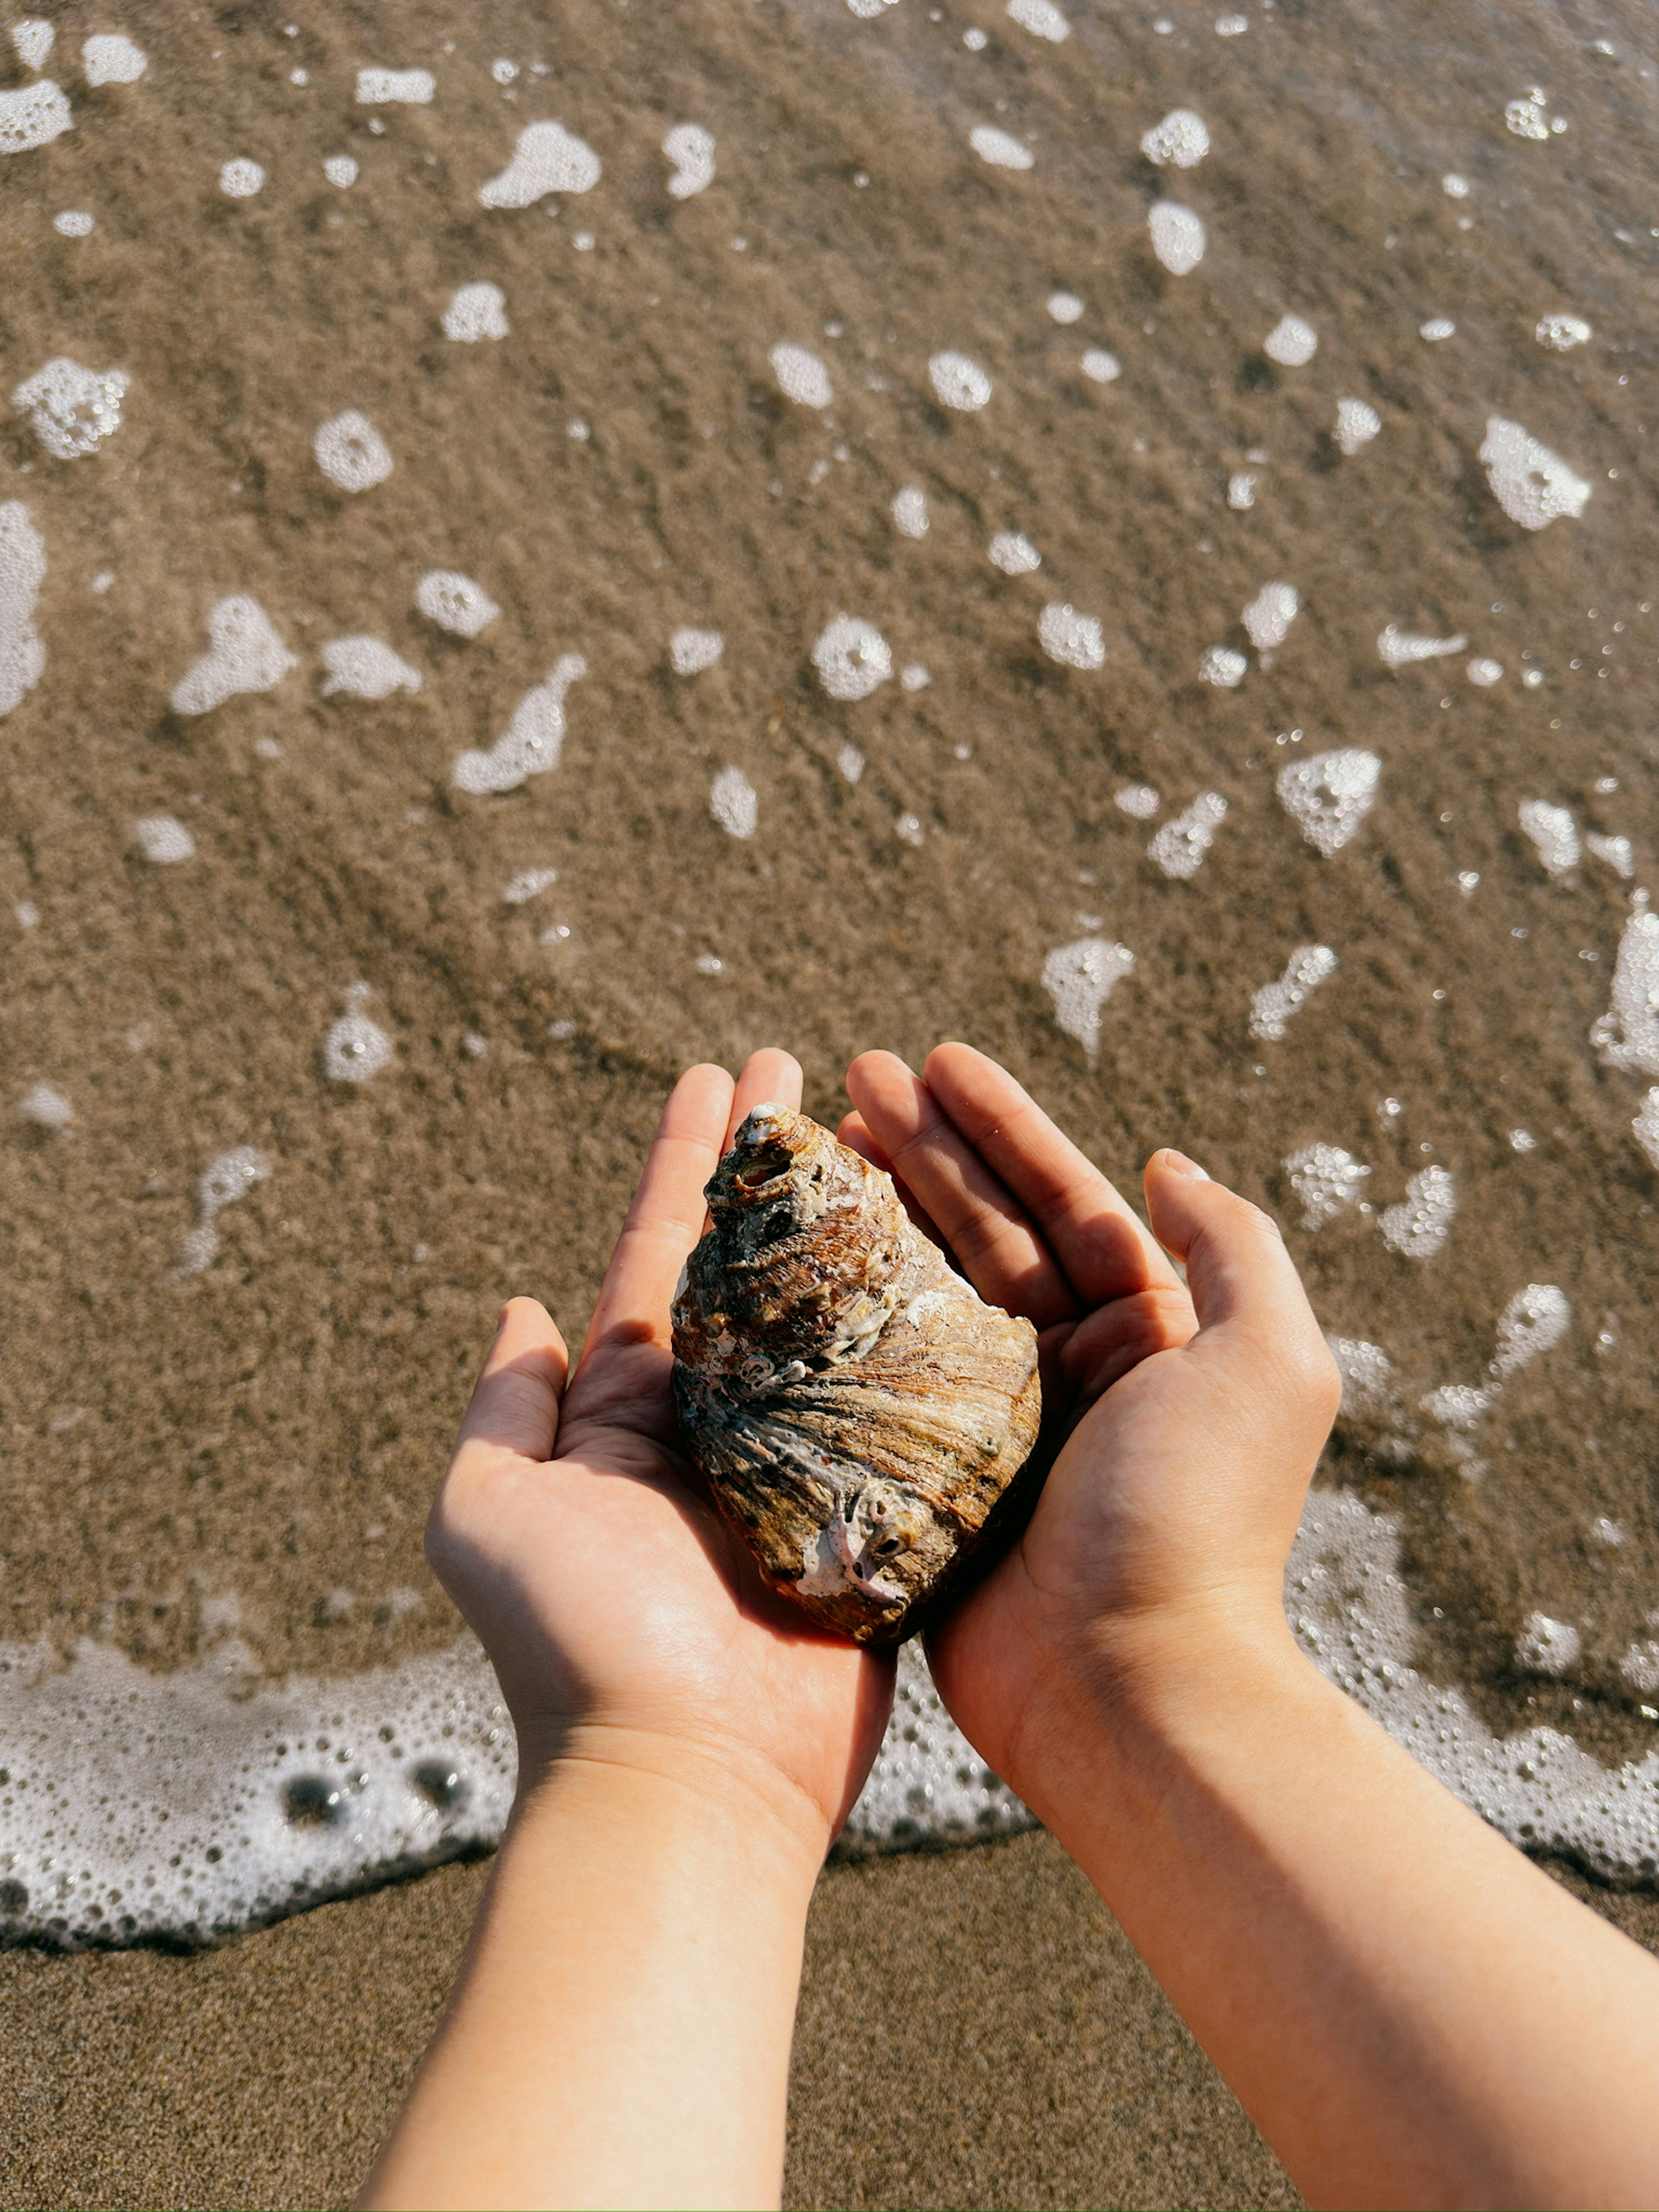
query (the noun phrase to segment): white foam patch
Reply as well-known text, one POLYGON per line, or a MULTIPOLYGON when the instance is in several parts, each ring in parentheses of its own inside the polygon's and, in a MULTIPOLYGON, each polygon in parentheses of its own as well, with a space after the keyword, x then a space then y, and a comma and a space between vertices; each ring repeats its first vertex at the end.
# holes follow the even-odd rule
POLYGON ((12 405, 27 416, 40 445, 57 459, 70 459, 93 453, 121 428, 121 401, 131 383, 126 373, 118 368, 98 374, 69 356, 57 356, 15 388, 11 394, 12 405))
POLYGON ((1315 356, 1318 344, 1317 334, 1305 319, 1286 313, 1263 341, 1263 350, 1268 358, 1282 367, 1295 368, 1304 366, 1315 356))
POLYGON ((666 188, 672 197, 681 201, 701 193, 713 182, 716 173, 714 159, 716 143, 713 134, 700 125, 686 123, 672 126, 662 141, 661 150, 674 167, 666 188))
POLYGON ((1240 618, 1254 647, 1263 653, 1282 644, 1301 607, 1297 588, 1285 582, 1271 582, 1264 586, 1255 599, 1245 607, 1240 618))
POLYGON ((1297 1149, 1284 1160, 1284 1170, 1303 1207, 1302 1226, 1308 1231, 1317 1231, 1345 1210, 1360 1205, 1371 1170, 1345 1148, 1320 1142, 1297 1149))
POLYGON ((356 160, 349 155, 334 155, 326 158, 322 165, 325 179, 337 188, 345 189, 355 184, 360 173, 356 160))
POLYGON ((515 709, 507 729, 488 750, 468 749, 456 757, 450 778, 454 789, 477 795, 503 793, 520 787, 529 777, 550 771, 558 765, 566 729, 564 699, 569 686, 586 674, 586 662, 581 654, 566 654, 557 661, 543 684, 527 691, 515 709))
POLYGON ((1589 853, 1612 868, 1622 879, 1629 880, 1636 872, 1634 849, 1630 839, 1623 836, 1607 836, 1592 832, 1586 834, 1583 842, 1589 853))
POLYGON ((1659 915, 1643 905, 1627 921, 1620 940, 1608 1012, 1592 1024, 1589 1040, 1607 1066, 1659 1077, 1659 915))
POLYGON ((865 757, 860 749, 849 743, 843 743, 837 750, 836 764, 840 773, 848 783, 855 784, 860 780, 866 764, 865 757))
POLYGON ((1034 35, 1052 43, 1061 43, 1070 36, 1071 29, 1070 19, 1050 0, 1008 0, 1006 12, 1010 19, 1034 35))
POLYGON ((90 234, 95 226, 94 218, 89 212, 76 210, 62 210, 52 218, 52 228, 58 234, 67 237, 83 237, 90 234))
POLYGON ((262 190, 265 180, 265 171, 260 164, 248 157, 234 157, 222 164, 219 173, 219 188, 225 196, 238 199, 253 198, 262 190))
POLYGON ((1316 944, 1299 946, 1292 953, 1281 978, 1260 988, 1252 995, 1249 1035, 1256 1042, 1274 1042, 1283 1039, 1288 1021, 1305 1006, 1313 991, 1335 970, 1339 963, 1336 953, 1328 945, 1316 944))
POLYGON ((202 1273, 217 1255, 221 1243, 215 1217, 225 1207, 243 1199, 258 1182, 267 1178, 271 1172, 269 1159, 254 1147, 239 1146, 216 1158, 204 1172, 197 1184, 198 1221, 183 1239, 183 1273, 202 1273))
POLYGON ((557 871, 550 867, 538 867, 522 872, 513 878, 505 887, 501 895, 504 902, 513 905, 525 904, 533 900, 558 882, 557 871))
POLYGON ((1544 88, 1534 86, 1525 94, 1509 101, 1504 107, 1505 127, 1514 135, 1542 143, 1553 135, 1559 135, 1568 128, 1565 118, 1550 116, 1547 108, 1548 94, 1544 88))
POLYGON ((864 619, 840 613, 831 620, 814 644, 811 656, 823 690, 835 699, 854 702, 869 696, 893 674, 890 648, 876 627, 864 619))
POLYGON ((1378 435, 1382 427, 1381 415, 1370 403, 1354 398, 1339 399, 1335 434, 1337 444, 1344 456, 1352 457, 1378 435))
POLYGON ((327 674, 321 686, 322 696, 343 695, 370 701, 382 700, 398 690, 417 691, 422 688, 422 677, 384 641, 369 635, 352 635, 329 641, 321 647, 321 655, 327 674))
POLYGON ((1428 319, 1419 327, 1419 337, 1427 343, 1441 343, 1455 335, 1457 325, 1452 319, 1442 316, 1428 319))
POLYGON ((1200 658, 1198 672, 1200 680, 1216 688, 1237 689, 1248 672, 1248 661, 1245 655, 1229 647, 1217 644, 1206 649, 1200 658))
POLYGON ((1500 681, 1504 672, 1503 664, 1489 657, 1475 656, 1467 665, 1466 673, 1470 682, 1480 688, 1490 688, 1500 681))
POLYGON ((192 716, 211 711, 234 696, 270 690, 298 664, 257 599, 238 593, 219 600, 210 611, 207 623, 210 649, 191 665, 171 694, 170 703, 174 713, 192 716))
POLYGON ((501 608, 475 580, 459 571, 432 570, 422 577, 414 593, 416 610, 442 629, 466 638, 474 638, 501 613, 501 608))
POLYGON ((145 74, 149 58, 130 37, 119 33, 96 34, 87 39, 82 45, 82 69, 88 84, 93 86, 135 83, 145 74))
POLYGON ((685 626, 674 631, 671 638, 669 649, 671 666, 677 675, 688 678, 716 665, 723 656, 724 639, 718 630, 685 626))
POLYGON ((357 495, 384 482, 394 470, 393 458, 383 438, 363 413, 352 409, 321 424, 313 434, 313 451, 321 472, 340 489, 357 495))
POLYGON ((1446 1244, 1458 1207, 1454 1176, 1443 1166, 1431 1165, 1409 1178, 1404 1200, 1383 1212, 1379 1223, 1384 1240, 1390 1249, 1412 1260, 1424 1261, 1437 1255, 1446 1244))
POLYGON ((1229 811, 1227 799, 1219 793, 1210 792, 1200 794, 1188 807, 1158 830, 1148 847, 1148 854, 1166 877, 1184 881, 1195 875, 1229 811))
POLYGON ((1045 303, 1047 313, 1055 322, 1065 326, 1079 321, 1085 312, 1085 302, 1077 295, 1066 291, 1058 291, 1049 295, 1045 303))
POLYGON ((0 716, 11 713, 40 680, 46 665, 45 645, 33 622, 40 590, 46 572, 46 547, 27 507, 20 501, 0 501, 0 716))
POLYGON ((484 280, 462 285, 454 291, 441 319, 445 337, 455 342, 468 343, 503 339, 511 334, 506 314, 504 294, 500 287, 484 280))
POLYGON ((1035 164, 1035 156, 1025 144, 1008 133, 994 126, 979 125, 969 131, 969 143, 981 161, 991 166, 1018 171, 1030 170, 1035 164))
POLYGON ((936 398, 942 405, 957 411, 977 411, 988 404, 994 388, 985 371, 969 357, 954 350, 944 350, 931 356, 928 364, 929 380, 936 398))
POLYGON ((908 693, 913 693, 927 687, 932 682, 931 672, 924 663, 912 662, 902 668, 899 674, 900 687, 908 693))
POLYGON ((1044 606, 1038 622, 1038 639, 1043 653, 1051 659, 1062 665, 1085 671, 1097 670, 1104 665, 1107 657, 1100 621, 1097 617, 1079 611, 1068 603, 1055 602, 1044 606))
POLYGON ((1379 656, 1386 666, 1397 668, 1428 659, 1452 655, 1465 649, 1469 641, 1464 635, 1440 638, 1402 633, 1395 624, 1389 623, 1376 640, 1379 656))
POLYGON ((1031 542, 1023 533, 1002 532, 994 537, 988 548, 988 557, 992 564, 1005 574, 1012 576, 1031 573, 1042 566, 1042 556, 1031 542))
POLYGON ((1581 841, 1571 810, 1540 799, 1522 801, 1518 810, 1519 825, 1533 845, 1545 870, 1553 876, 1564 875, 1577 866, 1582 857, 1581 841))
POLYGON ((1279 798, 1309 841, 1325 858, 1330 858, 1352 840, 1373 807, 1380 780, 1381 763, 1376 756, 1361 749, 1346 748, 1322 753, 1287 764, 1275 781, 1279 798))
POLYGON ((1121 787, 1115 793, 1114 802, 1120 811, 1135 819, 1149 819, 1156 816, 1161 805, 1160 793, 1153 787, 1142 783, 1121 787))
POLYGON ((1345 1413, 1382 1412, 1388 1410, 1394 1399, 1393 1366, 1384 1350, 1366 1341, 1328 1336, 1326 1341, 1340 1369, 1342 1381, 1341 1409, 1345 1413))
POLYGON ((1527 1616, 1515 1645, 1515 1664, 1519 1670, 1556 1678, 1564 1676, 1578 1663, 1582 1650, 1582 1638, 1577 1627, 1535 1611, 1527 1616))
POLYGON ((793 403, 821 411, 832 405, 835 390, 825 363, 808 349, 786 341, 773 346, 768 356, 780 389, 793 403))
POLYGON ((16 154, 42 148, 74 127, 70 102, 58 84, 43 78, 30 85, 0 91, 0 154, 16 154))
POLYGON ((1535 325, 1534 336, 1537 343, 1552 350, 1565 352, 1589 342, 1593 335, 1591 325, 1582 319, 1565 313, 1544 316, 1535 325))
POLYGON ((925 493, 917 486, 902 488, 891 502, 890 512, 895 526, 904 537, 919 540, 926 537, 929 528, 929 514, 925 493))
POLYGON ((1057 1025, 1081 1044, 1091 1063, 1097 1056, 1102 1009, 1117 983, 1134 969, 1134 954, 1122 945, 1092 935, 1056 949, 1047 955, 1042 972, 1042 982, 1052 999, 1057 1025))
POLYGON ((177 865, 194 858, 198 850, 195 839, 186 825, 173 816, 163 814, 139 818, 133 824, 133 837, 144 860, 155 866, 177 865))
POLYGON ((1203 118, 1190 108, 1176 107, 1143 135, 1140 143, 1142 154, 1155 165, 1188 169, 1200 164, 1210 152, 1210 137, 1203 118))
POLYGON ((1177 276, 1188 275, 1203 261, 1206 243, 1205 226, 1195 212, 1179 203, 1164 199, 1154 204, 1147 215, 1148 228, 1154 256, 1166 270, 1177 276))
POLYGON ((325 1073, 332 1080, 363 1084, 385 1069, 393 1055, 391 1037, 362 1010, 370 994, 369 987, 361 982, 352 985, 346 994, 346 1012, 330 1027, 322 1042, 322 1061, 325 1073))
POLYGON ((1117 380, 1121 373, 1121 364, 1116 356, 1105 349, 1090 349, 1082 355, 1079 365, 1084 374, 1091 381, 1106 384, 1117 380))
POLYGON ((1471 188, 1468 179, 1456 173, 1446 173, 1441 179, 1442 190, 1448 197, 1459 200, 1468 198, 1471 188))
POLYGON ((742 770, 735 766, 727 766, 716 775, 710 790, 709 810, 713 819, 734 839, 746 840, 753 836, 758 825, 758 800, 755 787, 742 770))
POLYGON ((599 158, 590 146, 556 121, 534 122, 518 135, 513 158, 506 168, 479 188, 478 201, 484 207, 520 209, 531 205, 549 193, 584 194, 598 184, 603 171, 599 158))
POLYGON ((1497 1346, 1490 1372, 1504 1381, 1560 1342, 1571 1325, 1571 1313, 1569 1301, 1558 1285, 1528 1284, 1510 1300, 1498 1320, 1497 1346))
POLYGON ((1559 517, 1578 518, 1588 502, 1593 487, 1519 423, 1495 416, 1489 417, 1479 457, 1486 467, 1493 495, 1510 518, 1528 530, 1540 530, 1559 517))
POLYGON ((52 24, 44 17, 22 18, 11 26, 9 36, 21 62, 28 69, 38 71, 44 67, 55 43, 56 33, 52 24))
POLYGON ((1248 511, 1255 507, 1257 477, 1253 471, 1236 471, 1229 477, 1226 495, 1227 505, 1232 511, 1248 511))
POLYGON ((435 79, 431 72, 418 68, 401 70, 380 67, 359 68, 356 81, 356 100, 362 105, 411 104, 426 105, 432 103, 435 91, 435 79))

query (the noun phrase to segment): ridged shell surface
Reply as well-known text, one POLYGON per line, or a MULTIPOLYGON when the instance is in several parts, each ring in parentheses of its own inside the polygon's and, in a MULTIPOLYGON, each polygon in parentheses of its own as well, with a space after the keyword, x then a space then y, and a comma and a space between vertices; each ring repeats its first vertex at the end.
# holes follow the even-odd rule
POLYGON ((806 1116, 768 1104, 750 1114, 706 1190, 713 1224, 691 1255, 673 1311, 674 1389, 690 1449, 721 1510, 746 1540, 769 1583, 822 1622, 866 1644, 902 1642, 975 1546, 1036 1440, 1041 1407, 1036 1336, 1030 1323, 986 1304, 908 1219, 891 1180, 806 1116))

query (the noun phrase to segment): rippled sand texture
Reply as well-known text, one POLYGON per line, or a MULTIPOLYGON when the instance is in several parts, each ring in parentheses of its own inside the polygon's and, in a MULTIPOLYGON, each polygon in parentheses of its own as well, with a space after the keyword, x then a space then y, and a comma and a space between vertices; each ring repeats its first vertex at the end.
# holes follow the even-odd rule
POLYGON ((345 1672, 447 1644, 455 1624, 419 1563, 420 1520, 499 1297, 533 1290, 578 1334, 663 1089, 684 1060, 789 1043, 823 1115, 851 1052, 964 1035, 1005 1060, 1117 1176, 1175 1140, 1279 1212, 1332 1333, 1388 1357, 1334 1448, 1330 1477, 1403 1519, 1424 1668, 1501 1728, 1555 1720, 1604 1756, 1646 1751, 1655 1695, 1654 1219, 1659 1048, 1628 1021, 1591 1042, 1654 852, 1651 713, 1659 568, 1650 471, 1656 72, 1638 10, 1473 9, 1257 4, 1237 36, 1206 11, 1066 5, 1070 37, 1040 37, 994 8, 571 5, 332 10, 329 27, 260 10, 133 10, 144 73, 88 86, 82 40, 108 22, 66 7, 40 74, 63 85, 75 127, 0 161, 10 277, 0 304, 6 393, 64 360, 85 374, 0 416, 3 994, 8 1634, 102 1638, 154 1667, 217 1650, 229 1674, 345 1672), (1560 1340, 1495 1378, 1498 1316, 1529 1284, 1559 1290, 1571 1314, 1560 1340), (1148 211, 1171 200, 1199 218, 1204 258, 1177 276, 1159 258, 1148 211), (1155 167, 1140 140, 1176 107, 1202 118, 1208 155, 1155 167), (359 70, 430 72, 430 100, 358 101, 359 70), (1316 1206, 1283 1164, 1317 1145, 1350 1156, 1316 1206))

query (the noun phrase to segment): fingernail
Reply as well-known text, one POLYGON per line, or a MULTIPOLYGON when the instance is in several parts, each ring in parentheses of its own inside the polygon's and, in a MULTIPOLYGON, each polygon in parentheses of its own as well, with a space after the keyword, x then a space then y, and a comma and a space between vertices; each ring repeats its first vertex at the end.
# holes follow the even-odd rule
POLYGON ((504 1305, 499 1313, 495 1333, 498 1337, 507 1323, 509 1310, 508 1306, 504 1305))
POLYGON ((1183 1153, 1172 1148, 1166 1148, 1163 1155, 1164 1161, 1170 1172, 1186 1179, 1205 1181, 1211 1180, 1206 1170, 1183 1153))

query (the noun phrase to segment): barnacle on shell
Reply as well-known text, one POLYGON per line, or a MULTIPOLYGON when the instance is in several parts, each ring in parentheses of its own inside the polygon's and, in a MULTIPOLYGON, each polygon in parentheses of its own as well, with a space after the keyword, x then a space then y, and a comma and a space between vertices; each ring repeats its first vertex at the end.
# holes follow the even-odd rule
POLYGON ((690 1450, 720 1508, 750 1546, 768 1583, 823 1623, 866 1644, 902 1642, 984 1535, 992 1513, 1032 1449, 1041 1412, 1036 1334, 1030 1322, 986 1304, 908 1218, 890 1179, 807 1117, 769 1103, 750 1114, 706 1190, 713 1224, 691 1255, 673 1311, 674 1392, 690 1450))

